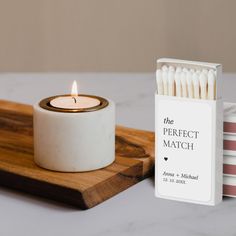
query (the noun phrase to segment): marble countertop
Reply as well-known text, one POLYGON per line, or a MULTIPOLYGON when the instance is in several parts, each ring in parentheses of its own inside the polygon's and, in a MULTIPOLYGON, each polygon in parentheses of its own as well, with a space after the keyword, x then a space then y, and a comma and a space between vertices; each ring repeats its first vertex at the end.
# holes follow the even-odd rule
MULTIPOLYGON (((140 236, 145 235, 162 235, 189 236, 202 235, 226 236, 236 235, 235 221, 236 217, 236 199, 225 197, 223 203, 215 207, 197 205, 154 198, 154 187, 153 178, 149 178, 95 207, 89 210, 83 211, 57 203, 19 192, 0 187, 0 235, 15 235, 19 236, 34 235, 49 235, 66 236, 64 235, 101 236, 107 235, 111 236, 130 235, 140 236)), ((154 131, 154 97, 155 85, 154 74, 86 74, 50 73, 48 74, 0 74, 0 98, 29 104, 33 104, 45 97, 69 92, 71 84, 74 79, 78 81, 80 93, 95 94, 113 99, 117 106, 117 123, 126 126, 154 131)), ((223 96, 225 101, 236 102, 236 75, 228 74, 224 76, 223 96)))

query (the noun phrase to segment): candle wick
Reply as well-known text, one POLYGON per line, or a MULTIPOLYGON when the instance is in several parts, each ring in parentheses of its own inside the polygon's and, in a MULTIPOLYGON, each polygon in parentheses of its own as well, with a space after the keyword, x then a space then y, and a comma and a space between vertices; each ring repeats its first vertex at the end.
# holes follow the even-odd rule
POLYGON ((75 97, 72 97, 72 99, 73 99, 76 104, 77 102, 77 101, 75 97))

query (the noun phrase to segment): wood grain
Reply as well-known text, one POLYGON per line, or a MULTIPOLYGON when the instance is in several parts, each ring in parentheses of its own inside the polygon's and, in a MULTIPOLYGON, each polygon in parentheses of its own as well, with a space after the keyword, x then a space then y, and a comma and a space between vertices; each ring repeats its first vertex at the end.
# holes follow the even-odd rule
POLYGON ((88 209, 100 203, 122 191, 135 184, 153 173, 154 159, 154 133, 150 132, 117 126, 116 131, 116 159, 114 163, 107 167, 99 170, 81 173, 63 173, 46 170, 39 167, 33 162, 33 131, 32 106, 6 101, 0 100, 0 184, 5 186, 23 191, 76 206, 83 209, 88 209))

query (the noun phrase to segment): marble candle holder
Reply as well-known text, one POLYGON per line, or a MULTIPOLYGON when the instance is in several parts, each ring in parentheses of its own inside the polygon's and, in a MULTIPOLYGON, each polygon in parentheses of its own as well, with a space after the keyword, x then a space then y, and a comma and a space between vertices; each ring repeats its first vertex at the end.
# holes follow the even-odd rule
POLYGON ((41 167, 51 170, 65 172, 79 172, 95 170, 106 166, 112 163, 115 159, 115 106, 114 102, 100 97, 88 95, 78 95, 78 103, 81 96, 83 99, 98 100, 99 102, 91 107, 67 109, 53 106, 53 101, 57 101, 59 97, 68 97, 71 95, 63 95, 59 96, 46 98, 34 106, 34 162, 41 167))

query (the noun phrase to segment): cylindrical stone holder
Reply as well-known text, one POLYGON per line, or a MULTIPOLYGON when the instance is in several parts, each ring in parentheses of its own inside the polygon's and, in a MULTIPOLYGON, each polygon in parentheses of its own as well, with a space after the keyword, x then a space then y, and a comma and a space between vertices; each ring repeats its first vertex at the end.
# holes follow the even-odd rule
POLYGON ((79 96, 98 99, 100 101, 99 105, 88 108, 76 109, 69 109, 53 107, 49 102, 58 97, 69 96, 71 95, 62 95, 60 96, 50 97, 43 100, 34 106, 34 160, 38 166, 51 170, 65 172, 79 172, 95 170, 102 168, 112 163, 115 159, 115 104, 110 100, 95 96, 87 95, 79 95, 79 96))

